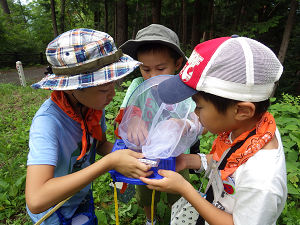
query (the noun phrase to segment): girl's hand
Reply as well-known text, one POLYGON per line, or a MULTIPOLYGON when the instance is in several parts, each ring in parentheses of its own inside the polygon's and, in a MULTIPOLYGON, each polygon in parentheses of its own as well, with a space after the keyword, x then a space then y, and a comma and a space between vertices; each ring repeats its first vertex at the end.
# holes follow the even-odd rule
POLYGON ((133 178, 137 178, 142 177, 140 176, 146 177, 151 175, 153 171, 149 171, 150 167, 152 166, 143 163, 138 160, 139 158, 143 158, 144 157, 142 153, 139 153, 128 149, 124 149, 122 150, 118 150, 106 156, 110 157, 112 165, 111 168, 117 171, 127 177, 133 178))
POLYGON ((159 170, 158 173, 165 178, 160 179, 151 179, 143 177, 139 177, 143 182, 149 184, 146 186, 150 189, 152 189, 165 192, 177 194, 176 193, 182 194, 186 188, 190 183, 184 179, 181 175, 176 172, 168 170, 159 170))

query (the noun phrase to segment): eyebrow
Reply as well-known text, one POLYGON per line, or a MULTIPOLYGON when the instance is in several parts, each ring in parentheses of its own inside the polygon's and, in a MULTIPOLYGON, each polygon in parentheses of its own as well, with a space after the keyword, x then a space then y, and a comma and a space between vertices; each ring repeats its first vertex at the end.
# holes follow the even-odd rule
POLYGON ((167 64, 168 63, 163 63, 156 65, 157 66, 163 66, 167 64))
MULTIPOLYGON (((166 63, 163 63, 159 64, 154 66, 164 66, 168 64, 166 63)), ((141 67, 151 67, 149 66, 142 64, 141 67)))

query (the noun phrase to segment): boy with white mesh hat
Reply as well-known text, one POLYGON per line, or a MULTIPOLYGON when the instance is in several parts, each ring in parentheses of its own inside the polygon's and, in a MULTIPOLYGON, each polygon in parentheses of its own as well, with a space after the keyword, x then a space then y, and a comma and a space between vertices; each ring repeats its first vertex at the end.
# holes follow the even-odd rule
MULTIPOLYGON (((142 181, 149 184, 149 188, 181 194, 196 210, 200 216, 194 217, 189 215, 189 210, 173 216, 171 224, 246 224, 275 224, 284 207, 287 195, 286 170, 284 153, 280 135, 273 117, 267 110, 270 103, 269 99, 275 90, 278 81, 282 73, 283 68, 273 52, 263 44, 251 39, 234 35, 230 37, 223 37, 204 42, 196 46, 189 60, 178 76, 163 82, 158 86, 160 96, 164 102, 171 104, 192 96, 196 103, 196 113, 199 117, 200 121, 209 131, 218 135, 213 144, 210 154, 188 155, 183 155, 176 159, 180 168, 187 168, 205 171, 209 179, 206 191, 206 198, 202 197, 191 185, 175 172, 163 170, 159 172, 165 178, 161 180, 152 180, 145 178, 141 178, 142 181)), ((186 204, 182 210, 187 210, 186 204)))
POLYGON ((131 73, 140 63, 134 60, 117 49, 111 36, 103 32, 83 28, 68 31, 62 34, 49 43, 46 50, 47 59, 52 66, 47 76, 39 82, 32 85, 33 88, 49 89, 53 91, 50 99, 46 100, 35 115, 31 124, 29 143, 30 151, 28 155, 26 185, 26 197, 27 211, 33 222, 37 222, 53 208, 56 204, 69 197, 73 196, 59 209, 43 222, 43 224, 72 224, 80 219, 84 224, 98 224, 94 211, 93 200, 91 190, 91 182, 98 177, 110 170, 115 169, 126 176, 133 177, 148 176, 150 167, 138 161, 138 157, 142 159, 143 155, 129 150, 119 151, 109 154, 114 144, 106 141, 105 108, 110 102, 115 94, 114 89, 114 81, 119 79, 131 73), (105 156, 94 163, 96 151, 105 156))

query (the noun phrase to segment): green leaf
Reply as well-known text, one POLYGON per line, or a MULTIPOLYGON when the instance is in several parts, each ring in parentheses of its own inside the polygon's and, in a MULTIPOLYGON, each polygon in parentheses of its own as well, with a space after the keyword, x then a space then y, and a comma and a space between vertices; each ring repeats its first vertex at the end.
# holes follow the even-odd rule
POLYGON ((293 184, 292 186, 292 184, 288 182, 287 185, 288 189, 288 193, 294 195, 300 195, 300 193, 297 187, 296 189, 293 184))
POLYGON ((95 213, 98 219, 98 223, 101 224, 108 224, 107 222, 107 218, 105 212, 101 210, 95 210, 95 213))
POLYGON ((114 115, 110 114, 105 114, 106 119, 114 119, 116 117, 114 115))

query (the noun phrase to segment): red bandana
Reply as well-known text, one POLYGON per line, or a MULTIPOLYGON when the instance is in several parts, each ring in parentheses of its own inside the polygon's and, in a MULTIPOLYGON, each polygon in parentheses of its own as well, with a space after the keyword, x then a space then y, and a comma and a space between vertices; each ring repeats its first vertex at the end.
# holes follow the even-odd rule
MULTIPOLYGON (((247 139, 244 144, 231 155, 228 159, 224 170, 221 170, 221 174, 222 180, 226 180, 227 177, 233 174, 238 167, 243 164, 258 151, 264 147, 269 141, 271 141, 275 133, 276 128, 276 124, 273 116, 267 111, 262 117, 260 121, 256 125, 256 134, 247 139)), ((233 146, 238 142, 244 140, 253 129, 242 134, 238 137, 231 143, 229 139, 229 134, 230 136, 231 131, 220 134, 216 139, 213 144, 211 154, 213 154, 213 160, 219 161, 224 151, 233 146)))
MULTIPOLYGON (((53 91, 51 94, 51 100, 57 104, 70 118, 77 122, 81 124, 81 129, 83 130, 82 139, 82 150, 80 156, 78 156, 77 160, 81 159, 86 153, 87 147, 88 149, 88 145, 86 137, 87 136, 87 132, 84 125, 84 121, 83 121, 81 116, 77 114, 69 103, 68 100, 63 91, 53 91)), ((100 141, 101 141, 102 137, 102 132, 100 122, 102 114, 102 110, 98 110, 92 109, 89 108, 85 116, 85 120, 87 125, 88 132, 92 135, 92 137, 100 141)))

